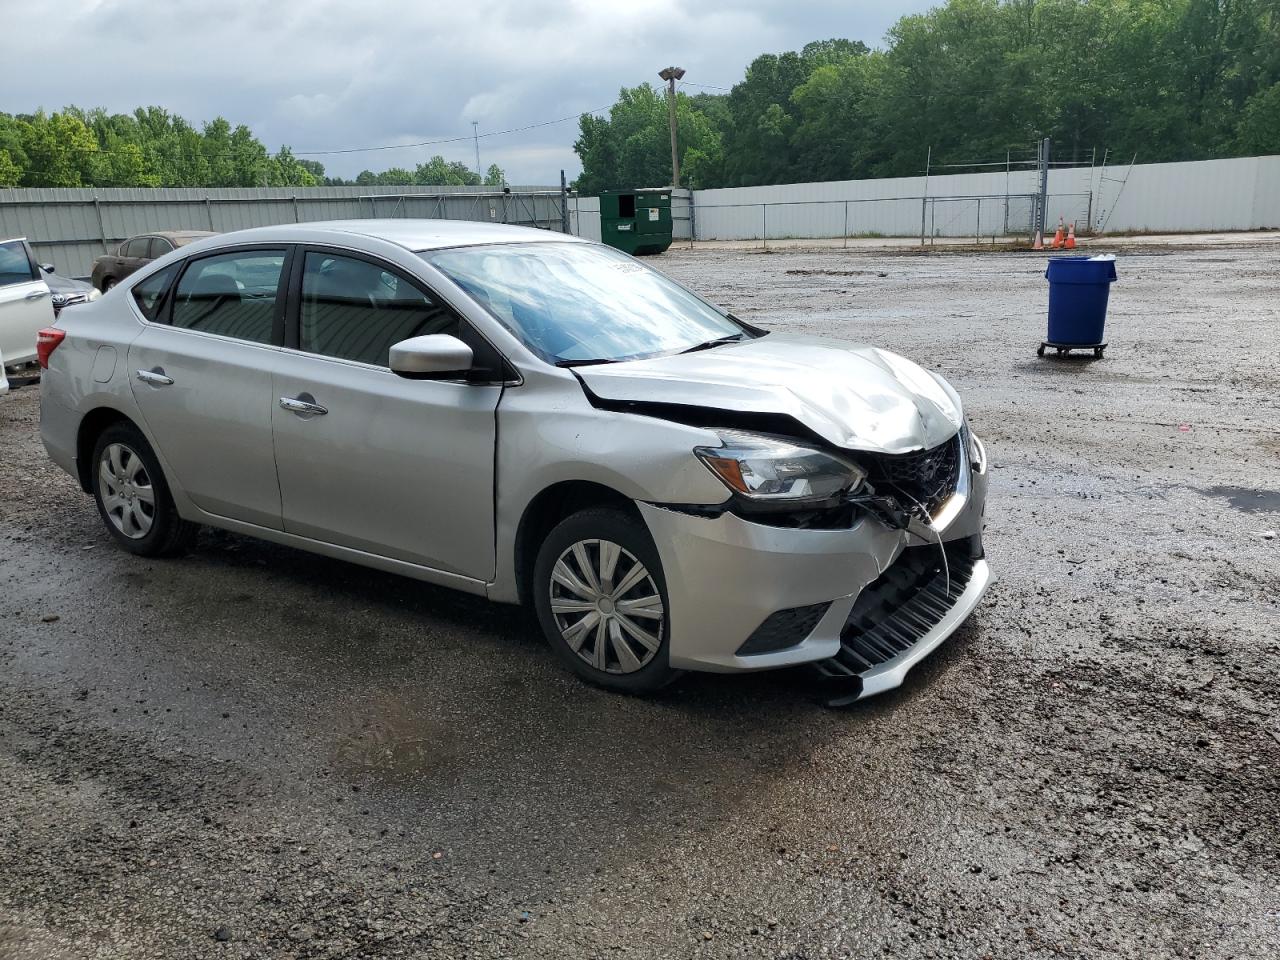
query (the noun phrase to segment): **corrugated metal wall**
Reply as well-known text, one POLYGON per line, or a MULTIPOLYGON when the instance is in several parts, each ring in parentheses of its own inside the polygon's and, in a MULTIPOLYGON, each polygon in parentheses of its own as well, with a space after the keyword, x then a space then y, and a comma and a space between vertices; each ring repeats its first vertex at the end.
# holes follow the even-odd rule
MULTIPOLYGON (((930 176, 916 177, 779 185, 694 191, 694 220, 697 239, 815 238, 866 235, 919 236, 923 208, 928 236, 1024 235, 1030 219, 1029 198, 1038 190, 1035 170, 930 176)), ((1051 169, 1046 219, 1052 229, 1058 218, 1111 231, 1217 231, 1280 228, 1280 155, 1180 163, 1051 169)))
POLYGON ((132 188, 90 189, 50 188, 0 189, 0 239, 27 236, 42 262, 52 262, 63 275, 86 276, 94 258, 127 237, 154 231, 183 229, 225 231, 290 222, 381 217, 464 219, 528 225, 557 231, 561 229, 561 199, 558 187, 512 186, 508 194, 488 188, 448 187, 411 187, 373 188, 353 187, 199 189, 195 188, 132 188))

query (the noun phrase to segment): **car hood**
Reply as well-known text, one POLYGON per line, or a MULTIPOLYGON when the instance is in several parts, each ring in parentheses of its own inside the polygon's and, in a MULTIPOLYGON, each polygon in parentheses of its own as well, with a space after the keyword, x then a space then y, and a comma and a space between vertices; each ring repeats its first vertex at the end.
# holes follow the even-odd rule
POLYGON ((935 447, 955 434, 964 419, 959 399, 947 383, 907 359, 877 347, 778 333, 689 353, 575 369, 592 394, 607 400, 632 403, 672 404, 745 414, 756 413, 789 416, 834 445, 847 449, 894 454, 935 447))
POLYGON ((43 274, 43 278, 52 293, 62 293, 68 295, 72 295, 80 293, 87 293, 94 289, 91 283, 84 282, 76 279, 56 274, 43 274))

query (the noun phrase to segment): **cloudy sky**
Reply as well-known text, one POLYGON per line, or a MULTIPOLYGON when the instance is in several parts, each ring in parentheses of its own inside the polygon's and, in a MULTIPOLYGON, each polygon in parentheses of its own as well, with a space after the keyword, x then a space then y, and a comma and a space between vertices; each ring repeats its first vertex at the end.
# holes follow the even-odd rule
POLYGON ((0 31, 0 110, 13 113, 73 104, 126 112, 138 105, 159 105, 199 123, 220 114, 234 123, 245 123, 273 150, 285 143, 339 176, 396 165, 410 168, 435 153, 473 165, 472 121, 479 121, 481 164, 499 163, 511 183, 556 183, 561 167, 574 177, 580 167, 572 150, 577 122, 571 121, 504 135, 502 131, 608 107, 622 86, 657 80, 656 72, 671 62, 687 69, 686 81, 728 88, 758 53, 797 49, 810 40, 844 36, 876 45, 899 15, 932 7, 930 0, 642 0, 471 0, 449 3, 421 0, 65 0, 32 7, 28 0, 0 0, 0 23, 27 25, 0 31), (354 153, 308 153, 451 138, 466 137, 462 142, 354 153))

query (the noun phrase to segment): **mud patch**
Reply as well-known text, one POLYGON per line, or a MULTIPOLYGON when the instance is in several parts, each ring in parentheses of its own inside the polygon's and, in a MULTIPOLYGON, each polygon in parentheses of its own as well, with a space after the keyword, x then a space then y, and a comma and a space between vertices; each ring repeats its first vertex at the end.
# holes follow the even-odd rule
POLYGON ((1246 513, 1280 513, 1280 491, 1259 489, 1237 486, 1218 485, 1201 490, 1207 496, 1224 499, 1234 508, 1246 513))
POLYGON ((451 764, 457 756, 458 746, 454 737, 441 725, 427 720, 409 704, 384 695, 363 709, 345 718, 339 725, 340 738, 333 749, 334 764, 347 776, 357 779, 369 776, 389 780, 408 779, 429 774, 451 764))

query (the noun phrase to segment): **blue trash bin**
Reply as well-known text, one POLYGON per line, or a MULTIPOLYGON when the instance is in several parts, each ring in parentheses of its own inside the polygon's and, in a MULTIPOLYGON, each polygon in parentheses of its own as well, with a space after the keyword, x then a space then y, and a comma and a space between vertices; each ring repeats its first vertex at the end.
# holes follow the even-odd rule
POLYGON ((1114 257, 1099 258, 1077 257, 1054 257, 1049 259, 1045 276, 1050 284, 1047 345, 1094 347, 1104 345, 1104 331, 1110 284, 1117 279, 1114 257))

